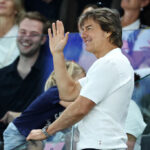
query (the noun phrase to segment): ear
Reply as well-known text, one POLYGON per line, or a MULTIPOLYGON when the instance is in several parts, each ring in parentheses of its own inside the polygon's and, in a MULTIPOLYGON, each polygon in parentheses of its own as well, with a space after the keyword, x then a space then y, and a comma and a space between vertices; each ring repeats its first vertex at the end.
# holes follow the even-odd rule
POLYGON ((146 6, 150 3, 150 0, 142 0, 141 3, 141 8, 145 7, 146 6))
POLYGON ((47 38, 46 36, 43 36, 41 41, 41 45, 42 45, 46 42, 47 38))
POLYGON ((105 36, 106 38, 110 38, 110 37, 112 33, 110 32, 105 32, 105 36))

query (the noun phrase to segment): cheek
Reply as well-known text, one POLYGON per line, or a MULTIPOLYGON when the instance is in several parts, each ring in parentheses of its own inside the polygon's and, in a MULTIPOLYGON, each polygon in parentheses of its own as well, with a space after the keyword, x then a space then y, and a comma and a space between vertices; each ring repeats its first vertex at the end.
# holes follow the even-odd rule
POLYGON ((32 41, 34 44, 34 45, 38 47, 40 44, 41 46, 42 40, 39 38, 35 39, 32 39, 32 41))
POLYGON ((10 13, 15 13, 16 12, 15 7, 13 3, 10 3, 6 6, 8 6, 7 9, 10 13))

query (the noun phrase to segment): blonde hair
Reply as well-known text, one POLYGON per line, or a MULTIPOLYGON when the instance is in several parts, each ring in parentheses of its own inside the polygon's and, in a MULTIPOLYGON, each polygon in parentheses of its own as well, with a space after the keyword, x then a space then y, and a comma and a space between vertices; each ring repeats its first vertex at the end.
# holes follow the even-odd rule
POLYGON ((21 16, 25 13, 24 5, 24 1, 22 0, 14 0, 14 5, 15 9, 17 12, 15 17, 16 19, 16 24, 18 24, 21 16))
MULTIPOLYGON (((66 61, 66 67, 68 72, 70 76, 74 79, 82 74, 86 75, 84 74, 86 74, 84 69, 76 63, 72 61, 66 61)), ((55 72, 53 71, 46 82, 45 87, 45 91, 52 87, 52 86, 56 86, 57 84, 56 83, 55 72)))

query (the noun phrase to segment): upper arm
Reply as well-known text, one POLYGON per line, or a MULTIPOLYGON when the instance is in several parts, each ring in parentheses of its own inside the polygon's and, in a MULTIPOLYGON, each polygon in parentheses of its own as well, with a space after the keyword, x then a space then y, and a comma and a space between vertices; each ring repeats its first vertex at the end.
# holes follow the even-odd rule
POLYGON ((82 116, 84 117, 87 113, 88 115, 88 113, 96 104, 91 100, 85 97, 81 96, 80 96, 75 100, 76 101, 72 103, 72 112, 74 110, 75 111, 77 115, 82 116))
POLYGON ((73 82, 75 83, 71 86, 70 87, 67 91, 62 93, 63 92, 59 93, 59 95, 61 100, 66 101, 74 101, 79 95, 81 88, 81 86, 79 82, 77 81, 78 82, 73 82))

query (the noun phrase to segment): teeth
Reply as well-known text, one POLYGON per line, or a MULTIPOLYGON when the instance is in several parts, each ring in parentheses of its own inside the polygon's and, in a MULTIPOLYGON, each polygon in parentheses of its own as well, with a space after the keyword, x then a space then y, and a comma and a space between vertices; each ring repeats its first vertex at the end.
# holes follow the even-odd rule
POLYGON ((86 44, 90 42, 89 41, 85 41, 86 44))
POLYGON ((30 46, 30 44, 28 43, 22 43, 23 46, 30 46))

